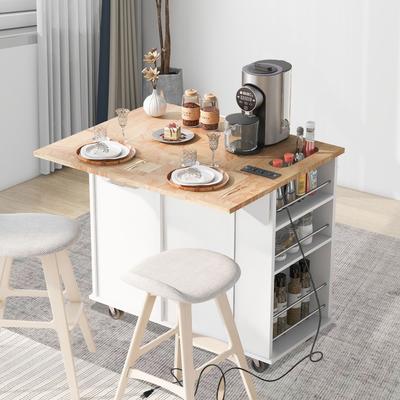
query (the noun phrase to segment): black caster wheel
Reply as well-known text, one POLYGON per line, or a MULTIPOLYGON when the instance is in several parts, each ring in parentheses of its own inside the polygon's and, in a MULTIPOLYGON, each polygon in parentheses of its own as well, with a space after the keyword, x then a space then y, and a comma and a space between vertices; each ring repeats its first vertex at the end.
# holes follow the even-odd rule
POLYGON ((266 371, 269 367, 269 364, 266 363, 258 360, 251 360, 251 365, 254 371, 255 371, 258 373, 262 373, 266 371))
POLYGON ((118 309, 111 307, 109 307, 109 313, 110 317, 114 319, 115 320, 119 320, 123 318, 124 314, 124 312, 118 309))

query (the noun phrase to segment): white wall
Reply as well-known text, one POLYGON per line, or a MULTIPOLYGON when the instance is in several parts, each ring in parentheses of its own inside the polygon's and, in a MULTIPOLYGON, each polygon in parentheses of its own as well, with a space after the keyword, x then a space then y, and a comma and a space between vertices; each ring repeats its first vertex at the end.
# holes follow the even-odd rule
POLYGON ((32 152, 39 146, 38 139, 37 77, 37 65, 36 44, 5 48, 0 48, 0 171, 0 190, 4 189, 39 175, 39 161, 33 157, 32 152))
MULTIPOLYGON (((400 2, 396 0, 330 0, 326 1, 314 0, 171 0, 173 65, 184 68, 184 87, 196 87, 202 92, 214 91, 219 95, 222 112, 226 114, 237 111, 234 95, 241 82, 241 67, 250 62, 265 58, 280 58, 293 63, 292 110, 292 129, 310 119, 316 120, 318 139, 346 147, 346 154, 340 159, 339 184, 360 190, 400 199, 400 2)), ((144 0, 143 20, 144 40, 144 49, 159 46, 156 31, 154 1, 144 0)))

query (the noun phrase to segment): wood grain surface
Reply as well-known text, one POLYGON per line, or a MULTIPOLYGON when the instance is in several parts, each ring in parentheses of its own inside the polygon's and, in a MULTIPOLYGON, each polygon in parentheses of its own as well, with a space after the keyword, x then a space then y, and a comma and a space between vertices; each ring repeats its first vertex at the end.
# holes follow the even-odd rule
MULTIPOLYGON (((183 199, 232 213, 292 180, 301 172, 306 172, 322 165, 342 154, 345 150, 340 147, 316 141, 319 151, 315 154, 288 168, 276 169, 270 166, 269 162, 274 158, 281 157, 286 152, 295 150, 296 136, 291 136, 285 141, 273 146, 266 147, 259 154, 247 156, 238 156, 225 151, 223 134, 221 134, 220 144, 216 154, 216 159, 221 168, 228 173, 230 178, 228 184, 220 190, 211 192, 188 192, 175 188, 168 183, 167 176, 170 171, 180 166, 181 157, 183 148, 191 147, 197 150, 199 162, 206 164, 211 162, 211 153, 209 149, 206 131, 200 128, 191 128, 197 134, 196 138, 186 145, 174 146, 157 142, 151 137, 154 131, 165 126, 171 121, 180 121, 180 106, 168 105, 166 116, 159 118, 148 117, 141 108, 132 111, 128 117, 128 125, 125 131, 127 142, 137 150, 136 157, 147 161, 130 171, 125 168, 124 164, 112 166, 95 166, 80 162, 75 151, 84 144, 91 142, 93 135, 92 130, 86 130, 35 151, 35 156, 86 172, 106 177, 120 185, 138 187, 183 199), (277 179, 273 180, 241 172, 241 168, 249 164, 258 167, 277 171, 283 175, 277 179)), ((120 128, 116 118, 106 122, 108 136, 116 140, 123 140, 120 128)))

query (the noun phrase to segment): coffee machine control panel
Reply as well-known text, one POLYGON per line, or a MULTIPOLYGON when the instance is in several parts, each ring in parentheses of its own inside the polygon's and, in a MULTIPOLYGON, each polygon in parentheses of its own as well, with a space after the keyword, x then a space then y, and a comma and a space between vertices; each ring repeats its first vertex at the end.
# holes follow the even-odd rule
POLYGON ((245 85, 238 90, 236 94, 236 100, 238 105, 243 111, 248 112, 253 112, 257 108, 263 103, 263 95, 259 90, 254 87, 249 85, 245 85))

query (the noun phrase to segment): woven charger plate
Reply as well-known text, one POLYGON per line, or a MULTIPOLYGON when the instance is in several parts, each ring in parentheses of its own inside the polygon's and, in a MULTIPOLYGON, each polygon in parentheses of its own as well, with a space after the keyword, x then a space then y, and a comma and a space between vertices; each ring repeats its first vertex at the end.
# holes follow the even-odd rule
POLYGON ((124 157, 119 159, 105 160, 91 160, 84 158, 86 157, 81 156, 80 152, 82 148, 83 147, 92 143, 86 143, 78 148, 76 151, 77 156, 79 160, 88 164, 99 166, 111 166, 121 164, 126 162, 129 161, 135 157, 136 153, 136 149, 132 147, 131 147, 130 151, 128 155, 124 157))
POLYGON ((180 185, 173 182, 171 179, 172 174, 175 170, 170 171, 167 176, 167 181, 168 179, 169 184, 178 189, 194 192, 209 192, 218 190, 224 187, 229 181, 229 175, 224 171, 222 169, 216 168, 216 170, 217 170, 223 174, 223 180, 217 184, 204 186, 206 185, 190 186, 180 185))

